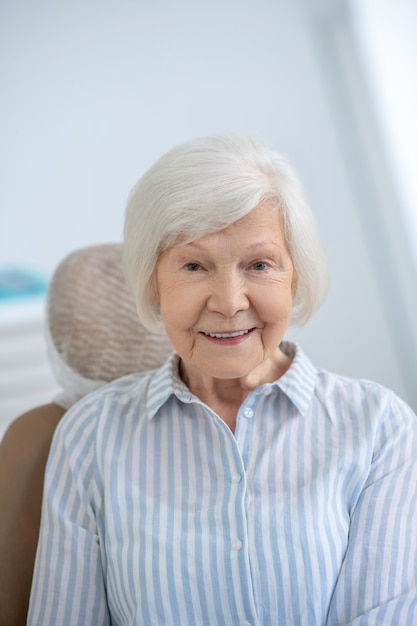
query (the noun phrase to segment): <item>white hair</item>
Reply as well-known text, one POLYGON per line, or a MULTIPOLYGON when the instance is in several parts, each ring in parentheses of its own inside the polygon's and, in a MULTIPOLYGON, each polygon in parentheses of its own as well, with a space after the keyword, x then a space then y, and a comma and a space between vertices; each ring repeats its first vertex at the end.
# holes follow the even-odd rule
POLYGON ((246 215, 265 200, 274 201, 283 223, 284 232, 297 280, 291 323, 303 325, 323 301, 327 293, 328 281, 327 261, 317 233, 315 222, 311 211, 306 203, 301 186, 293 169, 281 155, 271 150, 256 138, 236 133, 209 136, 189 141, 174 148, 159 159, 144 175, 130 193, 125 216, 123 253, 127 280, 133 292, 140 320, 151 332, 160 328, 159 312, 154 302, 155 269, 160 253, 178 243, 187 243, 225 228, 246 215))

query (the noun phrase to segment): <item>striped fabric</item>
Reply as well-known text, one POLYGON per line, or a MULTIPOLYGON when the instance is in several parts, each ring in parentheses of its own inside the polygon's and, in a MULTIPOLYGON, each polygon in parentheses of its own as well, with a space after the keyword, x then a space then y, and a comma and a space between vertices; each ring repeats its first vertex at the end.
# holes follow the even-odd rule
POLYGON ((350 380, 314 368, 298 347, 291 368, 275 383, 262 385, 247 397, 240 409, 234 436, 218 416, 191 394, 178 377, 178 356, 173 355, 159 371, 129 376, 93 393, 73 408, 58 427, 47 469, 46 494, 28 623, 32 625, 254 626, 375 625, 416 626, 417 620, 417 420, 413 412, 391 392, 372 382, 350 380))

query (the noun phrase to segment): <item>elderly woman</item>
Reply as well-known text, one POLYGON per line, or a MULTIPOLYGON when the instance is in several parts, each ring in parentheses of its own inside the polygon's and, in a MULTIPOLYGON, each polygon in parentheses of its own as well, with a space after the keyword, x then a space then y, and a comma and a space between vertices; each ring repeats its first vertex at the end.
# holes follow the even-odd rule
POLYGON ((304 323, 325 298, 327 280, 326 265, 313 220, 291 167, 278 155, 251 137, 226 135, 191 141, 167 153, 142 177, 129 198, 125 224, 125 265, 141 319, 151 332, 163 326, 176 350, 159 370, 127 376, 86 397, 66 415, 56 431, 47 470, 43 514, 28 624, 224 626, 383 624, 410 625, 417 623, 417 419, 411 410, 390 391, 369 381, 352 381, 314 367, 299 347, 282 341, 290 323, 304 323))

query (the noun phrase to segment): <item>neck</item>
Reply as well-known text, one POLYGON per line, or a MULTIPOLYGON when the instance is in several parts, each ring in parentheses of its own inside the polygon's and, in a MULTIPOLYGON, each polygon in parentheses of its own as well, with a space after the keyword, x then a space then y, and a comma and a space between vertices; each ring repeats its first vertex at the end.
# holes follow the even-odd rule
POLYGON ((279 350, 278 358, 264 364, 260 371, 250 372, 246 377, 235 379, 223 379, 207 376, 197 370, 191 369, 180 359, 180 376, 192 393, 214 411, 226 422, 230 429, 234 432, 237 414, 246 397, 253 391, 262 384, 274 382, 286 372, 291 363, 291 359, 279 350))

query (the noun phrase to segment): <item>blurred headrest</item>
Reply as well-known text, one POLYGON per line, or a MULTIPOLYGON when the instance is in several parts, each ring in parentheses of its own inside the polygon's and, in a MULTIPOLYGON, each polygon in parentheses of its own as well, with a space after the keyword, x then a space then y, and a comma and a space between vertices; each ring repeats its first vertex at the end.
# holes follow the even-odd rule
POLYGON ((122 269, 121 244, 114 243, 91 246, 71 253, 57 267, 49 286, 47 302, 47 342, 52 369, 63 390, 63 394, 55 400, 67 408, 88 392, 126 374, 158 368, 171 352, 173 348, 164 332, 152 334, 143 327, 138 318, 133 298, 126 284, 122 269))

